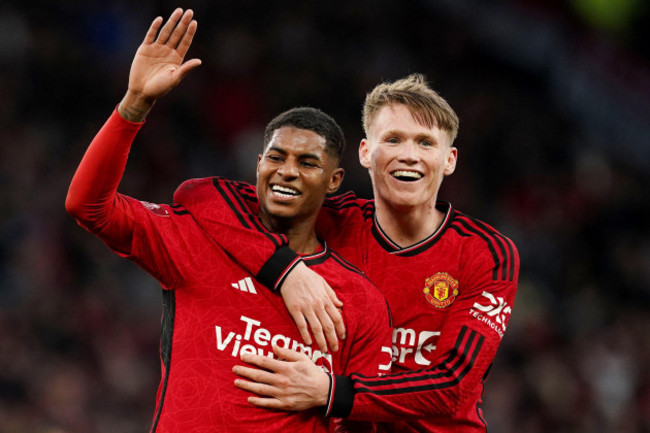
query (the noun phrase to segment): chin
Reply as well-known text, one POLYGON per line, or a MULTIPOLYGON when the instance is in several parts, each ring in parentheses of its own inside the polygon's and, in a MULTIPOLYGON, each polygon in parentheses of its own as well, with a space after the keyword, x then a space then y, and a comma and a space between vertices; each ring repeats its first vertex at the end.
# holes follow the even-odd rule
POLYGON ((394 194, 389 197, 387 201, 390 205, 395 207, 406 208, 415 207, 423 205, 426 201, 418 194, 406 193, 401 194, 394 194))
POLYGON ((295 218, 296 214, 297 213, 292 210, 288 209, 279 209, 275 208, 277 209, 267 209, 267 212, 270 217, 276 219, 286 219, 295 218))

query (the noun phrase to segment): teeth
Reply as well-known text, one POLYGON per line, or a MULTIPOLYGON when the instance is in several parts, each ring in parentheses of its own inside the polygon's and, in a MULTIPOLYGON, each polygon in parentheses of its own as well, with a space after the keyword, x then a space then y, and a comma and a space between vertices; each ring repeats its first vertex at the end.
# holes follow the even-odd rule
POLYGON ((297 190, 277 185, 272 185, 272 190, 279 195, 284 196, 295 196, 301 194, 297 190))
POLYGON ((411 171, 401 170, 399 170, 394 172, 391 174, 395 177, 401 178, 420 179, 422 176, 422 174, 417 172, 411 171))

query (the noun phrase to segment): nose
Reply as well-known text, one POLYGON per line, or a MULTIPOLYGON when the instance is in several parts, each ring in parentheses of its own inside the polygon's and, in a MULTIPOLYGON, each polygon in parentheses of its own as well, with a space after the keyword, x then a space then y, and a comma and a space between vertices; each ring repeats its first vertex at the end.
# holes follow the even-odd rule
POLYGON ((292 160, 290 157, 283 162, 280 167, 278 167, 277 173, 281 176, 286 179, 292 179, 298 177, 298 171, 297 162, 292 160))
POLYGON ((414 163, 418 162, 420 158, 419 155, 419 149, 416 143, 412 140, 407 140, 409 141, 404 142, 400 148, 400 152, 398 158, 399 162, 410 163, 414 163))

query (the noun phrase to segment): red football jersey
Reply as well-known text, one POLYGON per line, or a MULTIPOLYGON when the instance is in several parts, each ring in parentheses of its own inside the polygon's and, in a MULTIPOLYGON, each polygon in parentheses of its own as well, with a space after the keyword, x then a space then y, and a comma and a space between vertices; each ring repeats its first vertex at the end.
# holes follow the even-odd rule
MULTIPOLYGON (((384 233, 374 217, 374 202, 355 198, 351 193, 327 201, 318 223, 319 233, 368 275, 378 286, 388 301, 393 319, 392 374, 377 379, 354 374, 351 378, 337 378, 337 391, 352 394, 354 401, 349 418, 392 421, 379 427, 388 431, 485 432, 486 428, 480 407, 484 379, 507 327, 516 293, 519 265, 518 254, 513 242, 485 223, 454 210, 449 203, 439 202, 437 207, 445 216, 439 229, 425 240, 406 248, 400 248, 384 233)), ((335 398, 347 400, 352 397, 343 395, 335 398)))
MULTIPOLYGON (((365 377, 360 374, 336 378, 336 390, 330 403, 332 415, 347 416, 351 419, 382 421, 381 428, 390 431, 433 431, 437 432, 468 431, 486 432, 486 428, 480 407, 484 379, 506 329, 516 292, 520 259, 513 242, 485 223, 454 210, 449 203, 440 202, 437 207, 446 215, 439 229, 425 240, 406 248, 400 248, 384 233, 374 218, 374 202, 357 198, 349 193, 326 200, 317 225, 318 233, 347 259, 363 270, 380 289, 388 301, 393 319, 392 374, 380 377, 365 377)), ((254 254, 243 256, 229 246, 228 239, 212 228, 208 220, 204 225, 218 243, 249 269, 267 269, 257 275, 272 287, 277 287, 291 265, 281 266, 288 260, 284 245, 274 245, 258 232, 254 254)), ((241 229, 243 217, 220 222, 241 229)), ((239 184, 239 188, 255 193, 249 185, 239 184)), ((215 178, 212 183, 219 185, 221 179, 215 178)), ((208 200, 199 207, 207 207, 208 200)))
MULTIPOLYGON (((357 370, 373 376, 389 370, 390 360, 382 346, 389 346, 391 330, 386 300, 367 278, 325 245, 320 251, 300 259, 326 279, 346 305, 342 312, 349 334, 337 353, 325 353, 304 344, 280 296, 266 289, 216 243, 188 210, 179 204, 165 205, 143 202, 116 193, 131 142, 138 128, 114 114, 91 144, 72 182, 68 199, 79 206, 75 216, 82 225, 99 236, 118 253, 133 260, 162 283, 164 309, 160 352, 162 374, 151 432, 190 432, 329 431, 329 421, 317 410, 296 413, 261 409, 246 403, 249 394, 235 387, 232 369, 242 353, 249 352, 272 356, 272 344, 301 351, 311 357, 317 365, 334 374, 349 374, 357 370)), ((208 221, 219 220, 221 214, 231 214, 233 210, 214 206, 200 215, 208 221)), ((229 240, 244 252, 250 249, 245 236, 238 236, 237 231, 229 231, 229 240)), ((256 196, 234 193, 239 204, 251 210, 257 205, 256 196)), ((284 242, 282 237, 263 230, 265 237, 280 245, 284 242)), ((187 189, 183 197, 190 202, 195 198, 187 189)))

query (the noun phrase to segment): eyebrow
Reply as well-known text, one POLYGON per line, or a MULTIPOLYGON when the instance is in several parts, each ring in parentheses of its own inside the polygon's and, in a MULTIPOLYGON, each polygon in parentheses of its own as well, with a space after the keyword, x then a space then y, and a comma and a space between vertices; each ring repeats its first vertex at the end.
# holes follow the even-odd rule
MULTIPOLYGON (((417 139, 426 139, 436 143, 438 142, 434 136, 430 134, 426 133, 419 133, 415 135, 416 140, 417 139)), ((383 137, 394 135, 398 136, 402 136, 409 135, 405 132, 400 130, 393 129, 393 130, 386 131, 382 136, 383 137)))
MULTIPOLYGON (((300 159, 314 159, 318 161, 322 161, 321 157, 319 155, 312 153, 302 153, 298 155, 299 160, 300 159)), ((287 153, 284 149, 273 146, 270 146, 267 151, 275 151, 283 155, 287 155, 287 153)))

